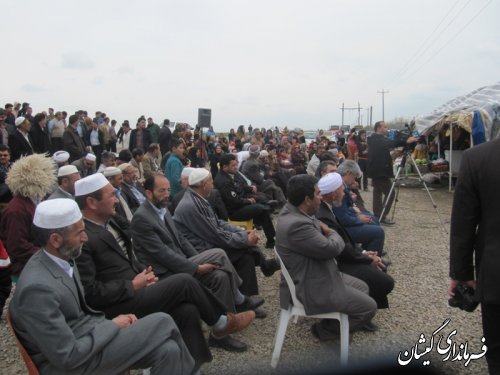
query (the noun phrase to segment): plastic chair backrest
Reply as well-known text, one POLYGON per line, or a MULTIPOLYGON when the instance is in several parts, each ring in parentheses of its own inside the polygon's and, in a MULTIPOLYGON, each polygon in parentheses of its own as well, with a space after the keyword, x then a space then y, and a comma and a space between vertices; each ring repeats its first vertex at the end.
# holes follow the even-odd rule
POLYGON ((295 307, 304 308, 301 302, 297 300, 295 285, 279 254, 276 248, 274 248, 274 251, 276 255, 279 260, 281 267, 281 271, 284 277, 290 292, 292 298, 293 304, 295 307))
POLYGON ((39 371, 24 347, 20 341, 14 329, 11 319, 10 311, 7 311, 6 315, 6 319, 9 327, 16 341, 18 348, 23 359, 25 363, 29 375, 39 375, 39 371))

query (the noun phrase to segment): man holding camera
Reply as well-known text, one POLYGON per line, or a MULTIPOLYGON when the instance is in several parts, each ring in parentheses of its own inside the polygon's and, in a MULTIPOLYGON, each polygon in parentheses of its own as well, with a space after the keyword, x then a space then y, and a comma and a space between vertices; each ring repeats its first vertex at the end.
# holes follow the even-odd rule
POLYGON ((374 126, 374 133, 368 139, 368 148, 367 177, 372 178, 373 194, 373 209, 374 215, 378 217, 381 223, 387 225, 392 225, 395 223, 386 217, 387 213, 390 212, 391 206, 394 198, 394 194, 389 195, 392 183, 391 178, 394 177, 393 170, 393 165, 392 158, 390 154, 390 149, 406 145, 418 141, 417 137, 409 137, 405 140, 390 140, 387 138, 388 128, 384 121, 377 121, 374 126), (384 217, 381 217, 385 201, 387 204, 384 213, 384 217))
POLYGON ((497 162, 500 158, 500 138, 467 150, 463 155, 455 191, 451 220, 450 249, 450 282, 448 293, 452 299, 449 304, 469 311, 473 310, 467 306, 468 299, 466 295, 473 291, 469 288, 475 288, 474 299, 481 304, 483 330, 487 348, 486 358, 489 368, 490 374, 500 374, 500 275, 498 271, 500 267, 500 254, 499 247, 500 239, 499 222, 500 197, 497 190, 500 185, 500 176, 497 162), (477 275, 477 286, 474 273, 474 267, 477 275))

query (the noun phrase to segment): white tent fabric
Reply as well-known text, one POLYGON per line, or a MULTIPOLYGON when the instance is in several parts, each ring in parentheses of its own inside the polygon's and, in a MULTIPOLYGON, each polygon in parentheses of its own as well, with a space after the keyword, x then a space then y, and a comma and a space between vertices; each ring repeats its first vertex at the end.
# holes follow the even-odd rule
POLYGON ((423 133, 443 119, 445 116, 453 114, 470 114, 474 111, 481 111, 485 128, 486 138, 488 141, 492 135, 492 128, 494 120, 500 118, 500 81, 494 84, 477 89, 466 95, 458 97, 450 101, 439 107, 429 114, 425 116, 417 117, 415 121, 417 130, 421 133, 423 133))

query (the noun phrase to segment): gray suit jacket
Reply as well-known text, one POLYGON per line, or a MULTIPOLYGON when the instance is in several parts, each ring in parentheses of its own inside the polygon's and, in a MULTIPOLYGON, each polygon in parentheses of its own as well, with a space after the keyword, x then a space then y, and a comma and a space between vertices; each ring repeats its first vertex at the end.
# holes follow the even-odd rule
MULTIPOLYGON (((342 310, 347 306, 346 289, 334 258, 341 253, 344 248, 345 244, 341 237, 334 231, 327 237, 321 232, 318 220, 307 215, 288 202, 280 213, 276 233, 276 248, 296 286, 297 297, 304 306, 307 314, 317 314, 342 310)), ((287 308, 291 299, 286 283, 282 279, 280 294, 280 300, 282 308, 287 308)))
POLYGON ((16 332, 41 373, 62 373, 84 365, 98 355, 101 351, 118 333, 120 329, 114 322, 105 319, 102 313, 90 309, 83 299, 78 297, 84 295, 76 265, 74 269, 74 279, 70 278, 59 266, 42 251, 38 251, 27 263, 19 279, 14 296, 9 307, 16 332))
POLYGON ((55 199, 64 198, 71 199, 75 200, 74 196, 64 191, 59 187, 46 199, 55 199))
POLYGON ((151 265, 156 275, 160 277, 170 274, 183 273, 194 275, 197 269, 197 264, 189 258, 198 254, 195 248, 182 235, 177 233, 175 225, 170 214, 167 209, 164 222, 161 220, 158 214, 149 202, 145 201, 136 211, 131 222, 132 241, 138 258, 143 264, 151 265))
POLYGON ((236 249, 244 249, 248 248, 248 236, 246 230, 239 228, 219 219, 216 215, 209 202, 198 195, 189 187, 185 192, 182 199, 176 208, 175 215, 173 219, 180 233, 200 252, 209 249, 217 247, 225 249, 231 248, 236 249))

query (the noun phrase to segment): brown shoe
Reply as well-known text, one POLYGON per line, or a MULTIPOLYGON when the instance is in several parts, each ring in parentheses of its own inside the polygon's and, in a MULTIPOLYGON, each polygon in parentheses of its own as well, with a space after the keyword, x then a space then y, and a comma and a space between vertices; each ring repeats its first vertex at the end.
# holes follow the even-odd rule
POLYGON ((236 314, 230 313, 227 314, 227 324, 225 328, 219 331, 212 331, 212 335, 216 338, 220 338, 228 335, 234 333, 242 331, 246 328, 252 323, 255 318, 255 312, 251 310, 236 314))

